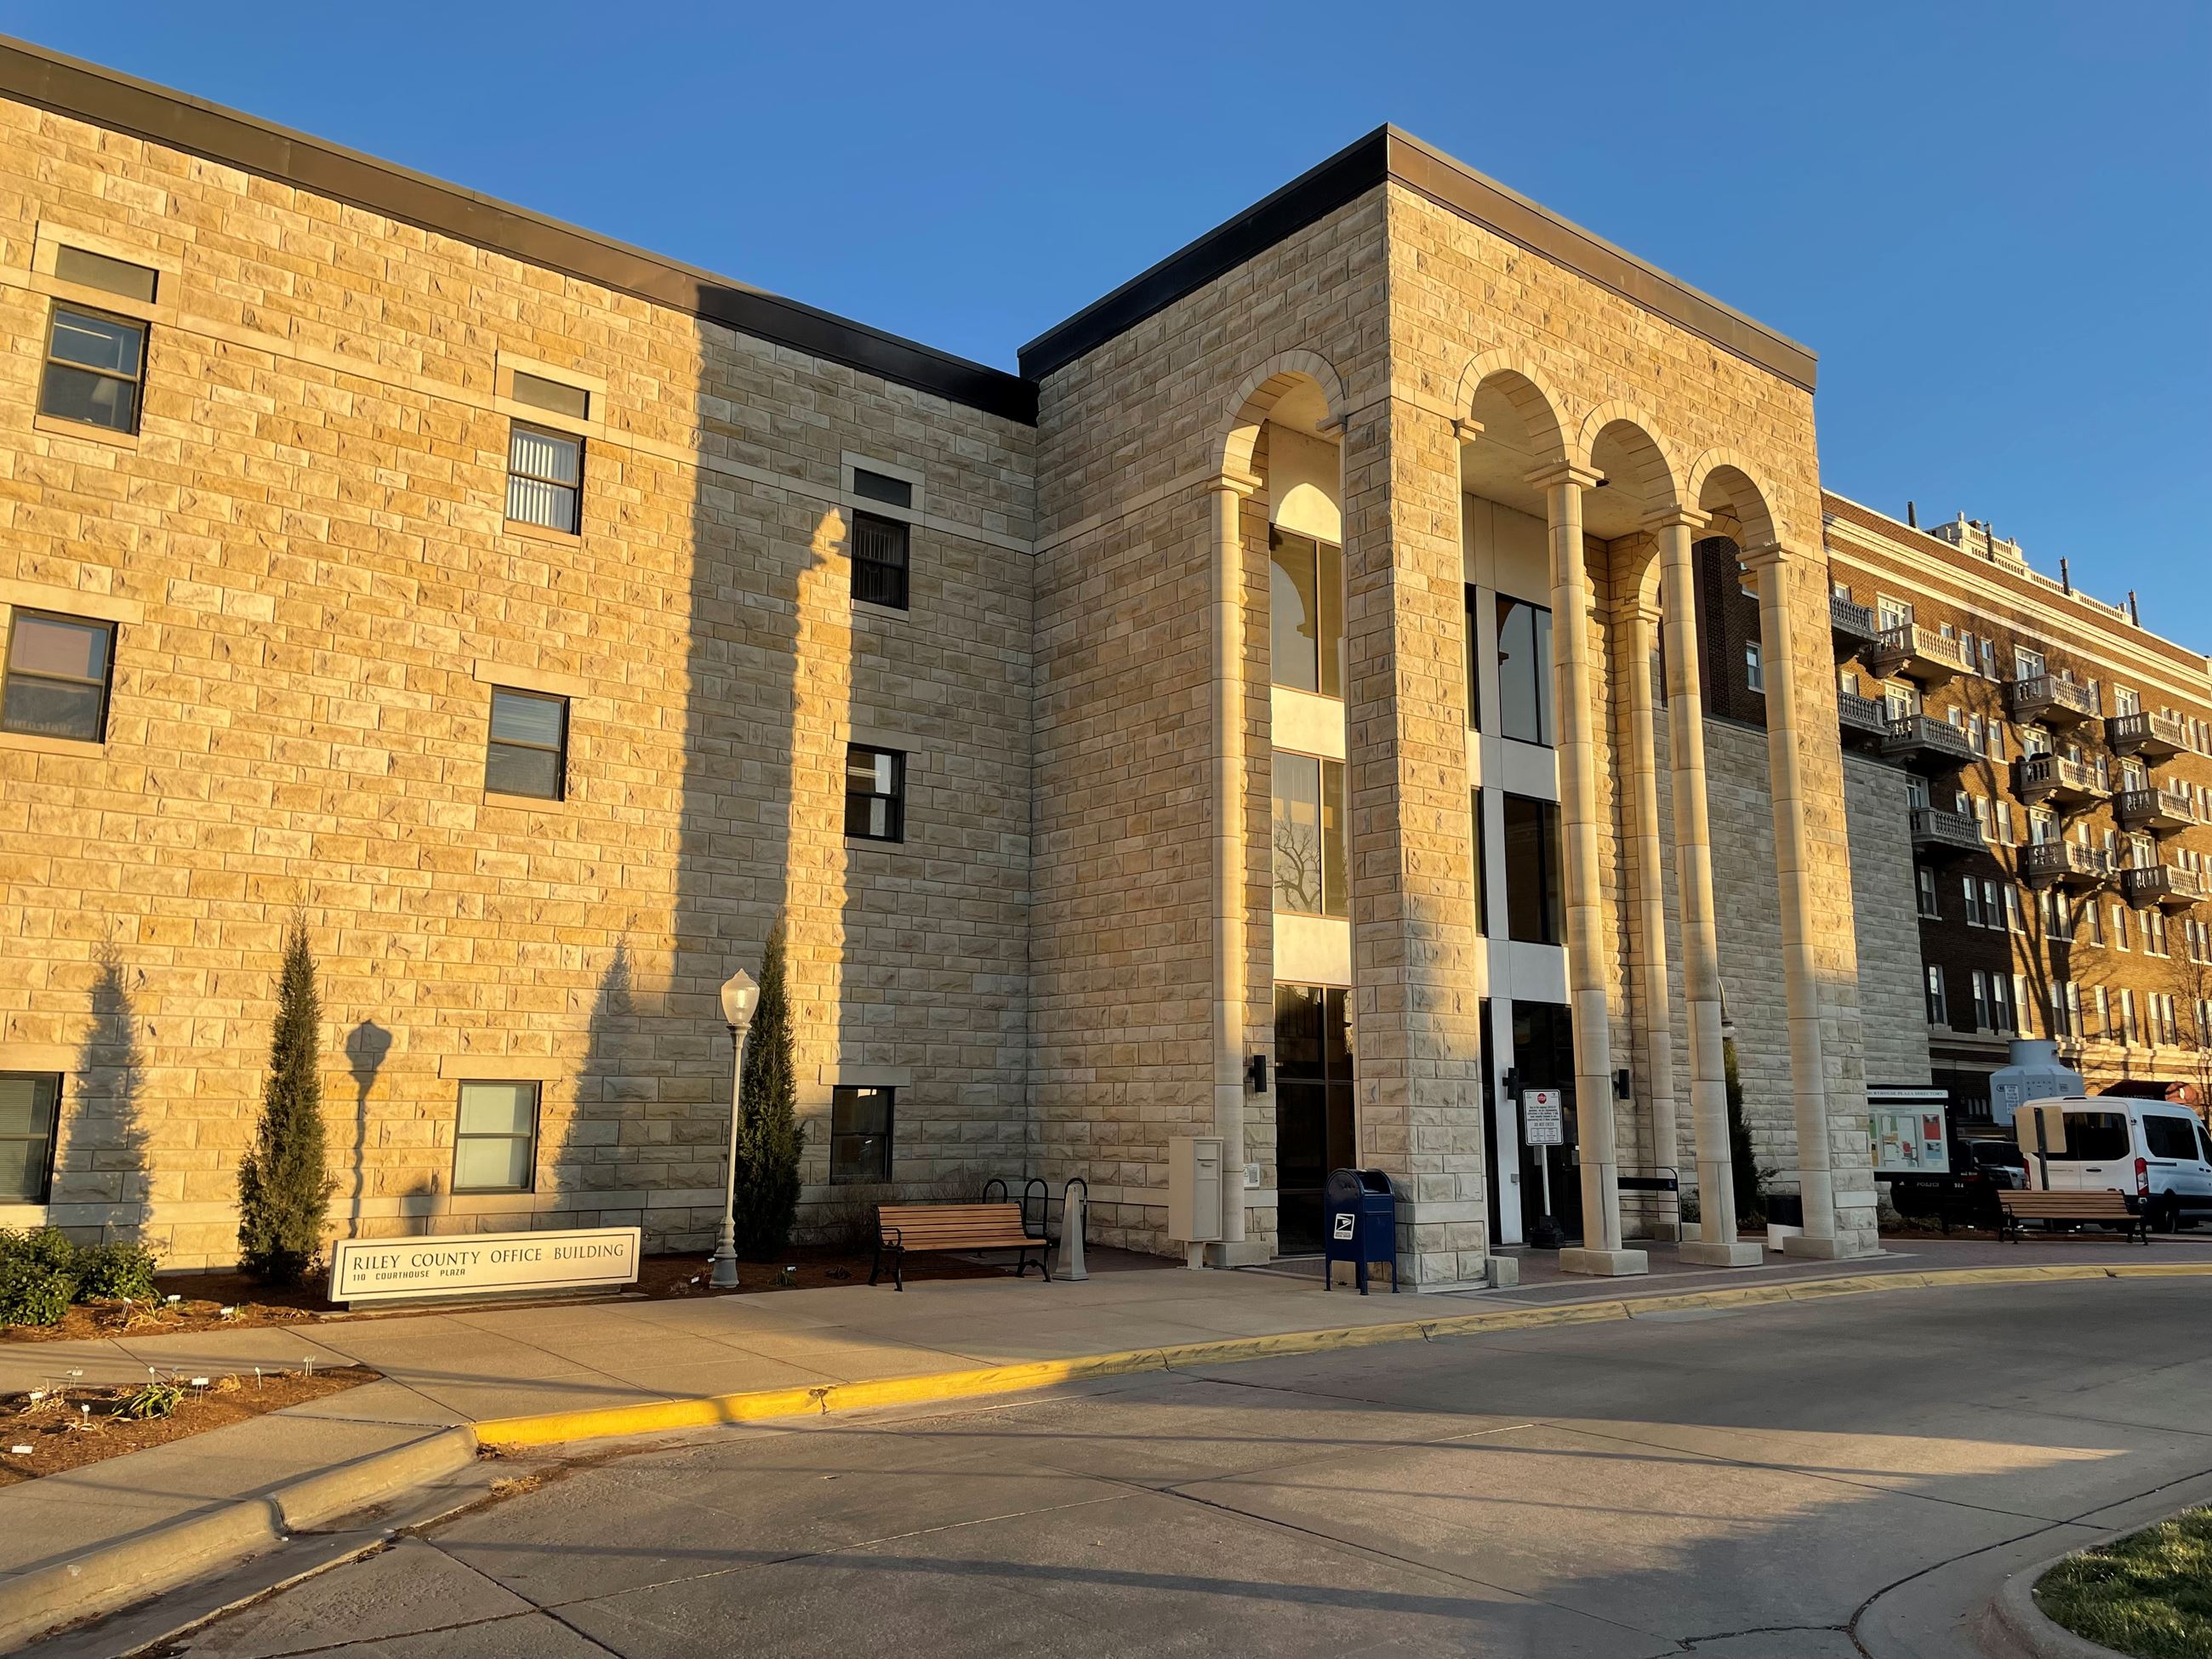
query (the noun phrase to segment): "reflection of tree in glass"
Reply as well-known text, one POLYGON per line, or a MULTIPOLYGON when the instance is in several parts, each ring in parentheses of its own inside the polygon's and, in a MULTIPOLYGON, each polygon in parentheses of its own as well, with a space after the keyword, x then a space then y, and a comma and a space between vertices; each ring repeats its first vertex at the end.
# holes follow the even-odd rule
POLYGON ((1323 908, 1321 840, 1317 827, 1278 815, 1273 824, 1274 879, 1278 909, 1297 914, 1320 915, 1323 908))

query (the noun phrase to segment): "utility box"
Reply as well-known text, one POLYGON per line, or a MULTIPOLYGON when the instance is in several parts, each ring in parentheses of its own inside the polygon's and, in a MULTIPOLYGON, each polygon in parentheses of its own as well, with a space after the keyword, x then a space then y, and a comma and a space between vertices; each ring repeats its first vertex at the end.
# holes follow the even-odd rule
POLYGON ((1217 1136, 1177 1137, 1170 1140, 1168 1235, 1171 1239, 1196 1243, 1218 1242, 1223 1237, 1224 1139, 1217 1136))

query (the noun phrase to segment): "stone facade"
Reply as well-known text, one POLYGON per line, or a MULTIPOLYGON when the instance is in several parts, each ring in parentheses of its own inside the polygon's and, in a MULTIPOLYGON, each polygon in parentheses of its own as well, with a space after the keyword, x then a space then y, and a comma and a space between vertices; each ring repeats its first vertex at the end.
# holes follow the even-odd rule
MULTIPOLYGON (((322 963, 337 1229, 362 1234, 637 1220, 664 1246, 703 1243, 718 1209, 731 1058, 714 990, 783 918, 790 929, 811 1226, 847 1226, 874 1200, 1031 1176, 1087 1181, 1095 1238, 1166 1250, 1170 1142, 1233 1128, 1255 1170, 1221 1261, 1271 1252, 1285 1156, 1278 1095, 1224 1077, 1274 1051, 1278 969, 1350 989, 1358 1036, 1352 1157, 1400 1183, 1401 1266, 1425 1289, 1480 1283, 1492 1271, 1500 1056, 1481 1017, 1498 957, 1479 925, 1469 790, 1522 787, 1560 808, 1568 933, 1525 958, 1572 1006, 1590 1271, 1639 1267, 1618 1237, 1613 1169, 1696 1157, 1669 751, 1638 672, 1658 608, 1656 549, 1683 523, 1760 572, 1757 629, 1784 717, 1771 735, 1717 714, 1705 727, 1725 993, 1761 1155, 1784 1186, 1833 1182, 1820 1244, 1847 1255, 1873 1242, 1863 1088, 1927 1064, 1899 1009, 1912 932, 1894 774, 1845 759, 1838 733, 1808 353, 1574 232, 1398 133, 1376 134, 1291 187, 1312 209, 1261 235, 1242 220, 1032 345, 1017 380, 416 179, 404 184, 241 117, 148 138, 99 118, 104 82, 10 46, 1 52, 0 317, 18 344, 0 379, 0 621, 45 611, 116 625, 110 714, 99 743, 0 732, 0 1072, 61 1074, 66 1092, 50 1201, 0 1218, 146 1235, 179 1267, 228 1257, 236 1155, 252 1131, 283 923, 302 917, 322 963), (1296 509, 1341 524, 1345 653, 1334 736, 1348 776, 1346 915, 1278 924, 1271 837, 1277 722, 1269 530, 1296 509), (1487 501, 1545 533, 1532 586, 1556 611, 1559 736, 1506 753, 1470 732, 1462 514, 1487 501), (38 412, 52 307, 112 305, 56 273, 60 246, 152 270, 143 416, 125 435, 38 412), (586 398, 580 532, 542 531, 506 515, 518 371, 586 398), (455 1096, 471 1079, 541 1085, 531 1191, 453 1193, 455 1096), (491 688, 568 699, 565 797, 532 803, 484 788, 491 688), (854 599, 854 467, 910 484, 910 606, 854 599), (889 1187, 829 1183, 832 1088, 896 1089, 889 1187), (905 755, 904 841, 845 834, 846 750, 855 743, 905 755)), ((163 95, 137 88, 138 132, 163 95)))

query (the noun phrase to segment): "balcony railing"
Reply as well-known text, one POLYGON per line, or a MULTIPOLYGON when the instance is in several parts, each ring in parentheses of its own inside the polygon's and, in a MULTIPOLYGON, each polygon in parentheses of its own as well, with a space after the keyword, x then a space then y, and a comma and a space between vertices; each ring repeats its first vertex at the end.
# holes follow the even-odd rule
POLYGON ((1869 669, 1880 678, 1889 678, 1902 675, 1927 685, 1943 683, 1960 672, 1970 672, 1972 665, 1960 641, 1916 624, 1906 623, 1883 629, 1878 640, 1865 655, 1869 669))
POLYGON ((2019 763, 2014 793, 2026 804, 2051 805, 2063 811, 2081 811, 2101 799, 2108 791, 2098 782, 2096 773, 2086 763, 2045 752, 2023 757, 2019 763))
POLYGON ((2120 790, 2114 797, 2115 812, 2121 827, 2132 830, 2147 830, 2156 835, 2170 835, 2195 825, 2197 821, 2193 798, 2185 787, 2146 787, 2120 790))
POLYGON ((2130 904, 2141 908, 2154 905, 2167 908, 2186 908, 2207 897, 2204 878, 2197 872, 2172 864, 2157 863, 2125 869, 2121 874, 2122 892, 2130 904))
POLYGON ((1881 750, 1883 758, 1896 761, 1912 770, 1933 775, 1959 769, 1976 759, 1975 752, 1963 732, 1946 721, 1922 714, 1901 716, 1891 720, 1881 750))
POLYGON ((2075 888, 2093 889, 2106 885, 2113 876, 2112 855, 2103 850, 2061 839, 2025 846, 2021 851, 2021 872, 2030 885, 2057 884, 2075 888))
POLYGON ((1885 703, 1881 700, 1840 690, 1838 693, 1839 724, 1844 736, 1880 740, 1887 736, 1889 729, 1889 718, 1885 703))
POLYGON ((1938 854, 1982 852, 1984 846, 1978 825, 1972 817, 1958 812, 1929 806, 1914 806, 1911 811, 1911 834, 1916 850, 1938 854))
POLYGON ((1873 611, 1832 591, 1830 597, 1831 625, 1835 659, 1839 664, 1858 654, 1878 642, 1881 634, 1873 611))
POLYGON ((2188 732, 2182 720, 2143 710, 2107 718, 2105 724, 2107 745, 2117 754, 2136 754, 2153 763, 2167 759, 2188 748, 2188 732))
POLYGON ((2048 672, 2014 680, 2007 687, 2008 710, 2015 720, 2058 726, 2070 726, 2096 717, 2099 712, 2096 696, 2088 688, 2048 672))

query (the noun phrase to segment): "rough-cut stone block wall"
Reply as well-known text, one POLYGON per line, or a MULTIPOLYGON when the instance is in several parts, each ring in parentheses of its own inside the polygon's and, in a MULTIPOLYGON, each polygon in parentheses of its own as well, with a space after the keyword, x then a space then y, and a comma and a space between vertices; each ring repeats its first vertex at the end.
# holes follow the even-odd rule
POLYGON ((125 613, 105 745, 0 742, 0 1066, 59 1052, 70 1092, 50 1218, 87 1231, 143 1227, 176 1266, 229 1256, 234 1164, 257 1108, 282 924, 299 910, 321 959, 328 1115, 338 1227, 368 1232, 641 1218, 657 1241, 700 1242, 718 1200, 731 1055, 713 993, 790 905, 811 1200, 825 1197, 827 1082, 839 1065, 902 1067, 898 1175, 916 1186, 957 1165, 1018 1170, 1024 1153, 1031 430, 264 179, 18 105, 0 106, 0 321, 18 347, 0 367, 0 572, 9 604, 125 613), (30 270, 37 227, 165 264, 140 434, 119 444, 33 422, 48 301, 30 270), (494 404, 501 352, 600 380, 580 538, 523 534, 502 522, 508 418, 494 404), (915 532, 912 613, 854 618, 848 596, 841 459, 849 451, 922 476, 927 522, 915 532), (458 1071, 544 1082, 538 1191, 516 1197, 455 1199, 449 1188, 458 1071), (574 686, 567 799, 534 805, 483 792, 489 684, 536 675, 574 686), (841 831, 842 744, 855 729, 914 750, 905 847, 847 846, 841 831))
POLYGON ((1929 1080, 1929 1044, 1922 984, 1921 930, 1915 907, 1912 843, 1906 775, 1898 769, 1847 753, 1844 762, 1862 1019, 1865 1033, 1867 1082, 1876 1085, 1926 1085, 1929 1080))
MULTIPOLYGON (((1356 410, 1381 394, 1382 246, 1380 193, 1349 204, 1045 379, 1038 435, 1033 1080, 1043 1170, 1054 1185, 1079 1173, 1088 1180, 1097 1237, 1164 1249, 1167 1140, 1212 1129, 1209 618, 1212 518, 1204 483, 1218 474, 1224 441, 1243 401, 1275 368, 1293 362, 1326 373, 1356 410)), ((1268 921, 1267 573, 1264 510, 1245 506, 1247 745, 1248 1052, 1273 1052, 1273 1000, 1268 921)), ((1248 1097, 1248 1156, 1262 1163, 1262 1193, 1274 1187, 1270 1097, 1248 1097)), ((1249 1217, 1254 1238, 1265 1238, 1273 1218, 1263 1203, 1249 1217)))

